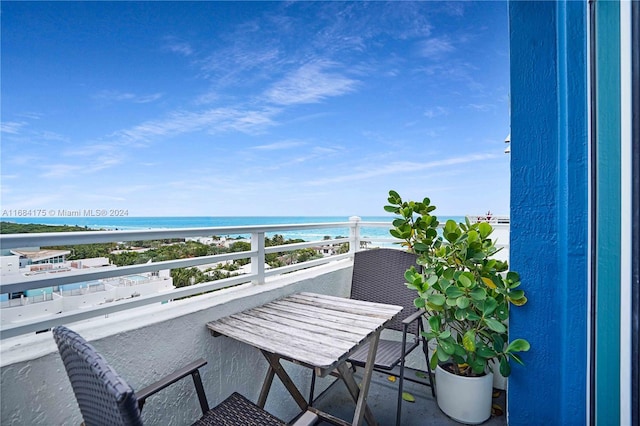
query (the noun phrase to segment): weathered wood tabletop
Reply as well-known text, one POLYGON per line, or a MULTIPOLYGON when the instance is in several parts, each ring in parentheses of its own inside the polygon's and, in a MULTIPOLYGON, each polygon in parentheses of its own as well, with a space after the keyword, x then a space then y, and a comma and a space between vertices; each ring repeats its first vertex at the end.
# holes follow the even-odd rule
POLYGON ((299 293, 210 322, 206 325, 214 336, 224 335, 260 349, 270 366, 264 381, 257 404, 264 408, 274 376, 277 375, 303 412, 310 411, 323 418, 338 424, 350 424, 310 406, 313 401, 307 401, 280 363, 284 359, 314 369, 316 374, 323 377, 336 370, 356 403, 352 425, 360 426, 365 418, 369 426, 376 426, 377 422, 366 402, 381 328, 402 310, 401 306, 383 304, 310 293, 299 293), (367 365, 359 387, 345 361, 362 345, 370 341, 367 365))
POLYGON ((299 293, 208 323, 207 327, 215 334, 221 334, 290 360, 305 364, 315 369, 319 375, 323 376, 330 373, 373 334, 381 330, 383 326, 401 311, 402 307, 311 293, 299 293))

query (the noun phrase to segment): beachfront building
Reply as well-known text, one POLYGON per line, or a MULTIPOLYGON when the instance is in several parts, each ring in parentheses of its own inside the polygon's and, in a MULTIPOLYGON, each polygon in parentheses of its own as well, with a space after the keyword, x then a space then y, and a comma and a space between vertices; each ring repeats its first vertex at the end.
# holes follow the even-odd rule
POLYGON ((13 255, 18 256, 19 260, 20 268, 29 268, 34 271, 39 269, 43 270, 52 267, 57 264, 63 264, 66 260, 67 255, 71 254, 71 251, 67 250, 43 250, 35 248, 37 249, 28 249, 10 250, 10 254, 13 255))
MULTIPOLYGON (((100 279, 29 289, 22 291, 0 294, 0 324, 4 325, 51 317, 61 314, 136 297, 167 292, 174 288, 170 270, 159 270, 147 273, 100 279)), ((71 251, 53 250, 41 250, 37 248, 11 250, 13 254, 9 256, 0 256, 2 279, 10 279, 20 276, 26 277, 61 276, 89 270, 116 270, 116 266, 111 264, 107 258, 103 257, 60 262, 46 262, 49 260, 62 258, 71 251)))

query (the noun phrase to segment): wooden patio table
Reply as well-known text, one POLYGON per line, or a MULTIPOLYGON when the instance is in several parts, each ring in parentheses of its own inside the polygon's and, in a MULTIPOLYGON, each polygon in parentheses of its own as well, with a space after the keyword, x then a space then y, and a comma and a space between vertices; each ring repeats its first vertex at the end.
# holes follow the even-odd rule
POLYGON ((356 403, 352 425, 361 425, 364 417, 369 425, 377 424, 366 402, 381 329, 402 310, 401 306, 375 303, 311 293, 297 293, 208 323, 207 326, 214 336, 224 335, 258 348, 270 364, 257 404, 263 409, 275 374, 277 375, 301 409, 312 411, 322 418, 340 423, 339 419, 310 406, 279 362, 283 359, 313 369, 317 376, 324 377, 336 370, 356 403), (356 383, 352 370, 346 362, 350 355, 366 342, 370 342, 368 358, 360 387, 356 383))

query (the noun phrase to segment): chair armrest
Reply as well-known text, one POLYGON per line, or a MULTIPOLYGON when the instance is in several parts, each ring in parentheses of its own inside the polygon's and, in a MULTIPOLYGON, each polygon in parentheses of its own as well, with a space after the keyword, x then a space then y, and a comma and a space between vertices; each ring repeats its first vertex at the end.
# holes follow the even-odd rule
POLYGON ((421 309, 419 309, 413 314, 409 316, 402 321, 402 324, 406 326, 420 318, 424 313, 425 312, 421 309))
POLYGON ((180 380, 190 375, 193 377, 194 382, 203 414, 209 411, 208 404, 198 369, 207 364, 206 360, 201 358, 177 370, 154 383, 135 392, 138 400, 138 405, 141 412, 147 398, 180 380))

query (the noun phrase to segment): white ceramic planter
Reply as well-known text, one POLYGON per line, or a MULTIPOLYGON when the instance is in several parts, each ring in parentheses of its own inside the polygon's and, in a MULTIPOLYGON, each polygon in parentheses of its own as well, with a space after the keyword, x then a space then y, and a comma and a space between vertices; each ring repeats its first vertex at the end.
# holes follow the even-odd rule
POLYGON ((478 377, 464 377, 455 375, 450 373, 438 366, 435 370, 438 407, 449 417, 461 423, 470 424, 480 424, 487 420, 491 415, 492 394, 493 380, 493 374, 489 373, 484 376, 478 377))
POLYGON ((489 364, 491 365, 494 377, 493 382, 493 388, 502 390, 506 390, 507 384, 507 378, 502 375, 499 370, 499 362, 490 359, 489 364))

